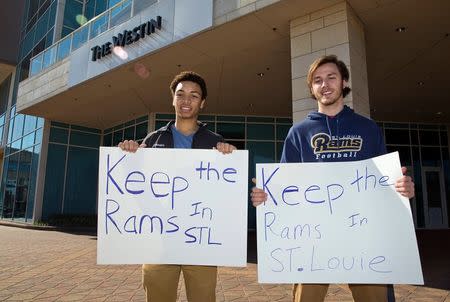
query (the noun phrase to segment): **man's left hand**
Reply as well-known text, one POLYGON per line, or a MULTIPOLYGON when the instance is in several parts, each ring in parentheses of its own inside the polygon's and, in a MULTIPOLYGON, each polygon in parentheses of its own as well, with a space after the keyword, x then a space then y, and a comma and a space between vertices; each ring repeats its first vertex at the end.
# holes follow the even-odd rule
POLYGON ((215 148, 216 149, 220 152, 224 154, 228 154, 232 152, 234 150, 236 150, 236 147, 230 144, 222 142, 218 142, 215 148))
POLYGON ((401 178, 396 181, 395 185, 396 191, 402 195, 403 196, 409 198, 413 198, 415 194, 414 189, 414 184, 410 176, 405 175, 407 171, 407 167, 402 167, 402 171, 403 175, 401 178))

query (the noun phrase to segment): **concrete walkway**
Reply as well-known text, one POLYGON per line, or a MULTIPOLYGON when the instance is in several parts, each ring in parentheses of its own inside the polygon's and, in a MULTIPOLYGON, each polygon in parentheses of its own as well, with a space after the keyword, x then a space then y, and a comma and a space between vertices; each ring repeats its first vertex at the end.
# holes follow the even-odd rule
MULTIPOLYGON (((144 301, 144 292, 141 286, 141 267, 136 265, 120 266, 96 266, 96 237, 92 235, 84 235, 61 232, 26 229, 0 225, 0 301, 144 301)), ((430 231, 423 234, 418 234, 425 278, 426 286, 417 286, 403 285, 395 286, 397 301, 450 302, 450 231, 430 231)), ((256 264, 250 262, 247 267, 238 269, 224 268, 219 269, 217 293, 217 301, 291 301, 291 285, 261 285, 257 283, 256 264)), ((326 301, 352 301, 351 295, 346 285, 331 285, 326 301)), ((254 236, 250 235, 249 252, 249 261, 254 263, 254 236)), ((179 301, 187 301, 183 287, 180 282, 179 301)))

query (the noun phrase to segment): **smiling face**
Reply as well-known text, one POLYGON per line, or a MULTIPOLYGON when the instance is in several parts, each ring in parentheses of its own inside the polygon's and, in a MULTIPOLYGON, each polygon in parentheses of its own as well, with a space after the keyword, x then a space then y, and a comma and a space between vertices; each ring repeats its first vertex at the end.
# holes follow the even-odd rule
POLYGON ((181 81, 176 87, 173 96, 173 104, 177 118, 185 120, 192 119, 197 120, 200 111, 204 106, 205 101, 202 97, 202 91, 200 85, 194 82, 188 81, 181 81))
POLYGON ((327 63, 318 67, 314 72, 312 76, 311 92, 318 102, 319 112, 329 111, 332 108, 342 107, 344 102, 343 99, 343 88, 347 85, 347 81, 343 80, 338 68, 334 63, 327 63))

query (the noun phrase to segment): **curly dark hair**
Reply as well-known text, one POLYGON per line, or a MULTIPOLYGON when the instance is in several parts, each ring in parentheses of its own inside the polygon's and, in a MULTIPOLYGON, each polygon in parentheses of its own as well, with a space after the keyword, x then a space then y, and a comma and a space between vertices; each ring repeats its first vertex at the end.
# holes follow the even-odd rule
MULTIPOLYGON (((321 66, 328 63, 332 63, 336 65, 343 80, 348 81, 350 77, 349 71, 344 62, 338 59, 337 56, 333 55, 329 55, 325 56, 322 56, 314 61, 311 65, 307 76, 307 84, 310 90, 312 87, 313 78, 313 73, 321 66)), ((345 97, 350 93, 351 89, 350 87, 344 87, 342 92, 343 96, 344 97, 345 97)), ((313 98, 315 98, 314 95, 313 98)))
POLYGON ((207 89, 205 81, 200 75, 192 71, 184 71, 179 74, 175 76, 170 85, 170 89, 173 95, 175 94, 175 90, 177 86, 180 82, 186 81, 190 81, 196 83, 200 86, 202 93, 201 98, 202 100, 206 99, 207 95, 207 89))

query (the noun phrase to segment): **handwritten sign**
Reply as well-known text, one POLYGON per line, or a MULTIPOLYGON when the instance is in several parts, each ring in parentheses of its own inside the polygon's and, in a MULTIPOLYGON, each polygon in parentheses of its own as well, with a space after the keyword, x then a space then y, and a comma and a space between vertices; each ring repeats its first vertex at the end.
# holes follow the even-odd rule
POLYGON ((140 264, 144 263, 237 266, 246 266, 248 173, 248 151, 234 151, 230 154, 224 155, 215 150, 154 149, 150 148, 140 149, 135 153, 128 153, 114 147, 101 147, 100 152, 98 210, 98 247, 97 264, 140 264))
POLYGON ((395 181, 401 177, 401 170, 398 153, 392 153, 364 161, 342 163, 258 164, 256 173, 259 187, 269 194, 267 202, 257 208, 258 277, 260 283, 390 283, 423 284, 423 279, 409 200, 396 192, 394 187, 395 181))

